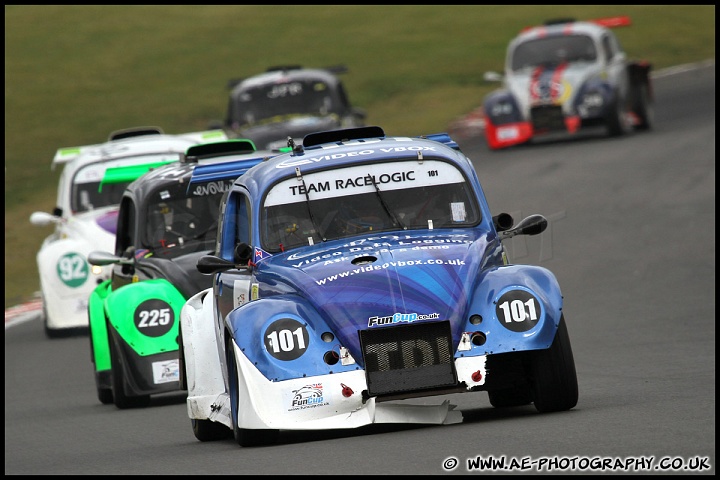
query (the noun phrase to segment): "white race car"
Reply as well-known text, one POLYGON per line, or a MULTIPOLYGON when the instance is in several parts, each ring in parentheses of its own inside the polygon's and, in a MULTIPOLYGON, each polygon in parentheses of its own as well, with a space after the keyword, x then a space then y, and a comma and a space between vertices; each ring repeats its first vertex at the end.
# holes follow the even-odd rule
POLYGON ((176 135, 166 134, 158 127, 141 127, 122 130, 111 133, 106 143, 59 149, 54 157, 51 169, 64 165, 58 184, 57 203, 52 213, 34 211, 29 222, 40 227, 55 224, 55 231, 45 239, 36 257, 38 265, 43 306, 44 333, 50 338, 88 328, 88 298, 93 289, 110 275, 110 267, 91 267, 87 262, 88 253, 95 250, 114 250, 118 207, 119 201, 126 186, 151 168, 178 160, 191 145, 228 139, 220 129, 176 135), (122 177, 122 181, 104 184, 103 179, 109 170, 122 177))
POLYGON ((603 127, 608 135, 617 136, 634 130, 645 130, 651 128, 653 120, 653 104, 649 62, 629 60, 618 39, 610 27, 630 25, 629 17, 613 17, 588 21, 576 21, 569 19, 549 21, 544 25, 526 29, 511 41, 507 51, 504 76, 496 72, 486 72, 484 78, 489 81, 502 81, 504 87, 487 95, 483 103, 485 119, 485 138, 490 149, 498 149, 531 142, 534 138, 550 134, 554 137, 572 135, 590 127, 603 127))

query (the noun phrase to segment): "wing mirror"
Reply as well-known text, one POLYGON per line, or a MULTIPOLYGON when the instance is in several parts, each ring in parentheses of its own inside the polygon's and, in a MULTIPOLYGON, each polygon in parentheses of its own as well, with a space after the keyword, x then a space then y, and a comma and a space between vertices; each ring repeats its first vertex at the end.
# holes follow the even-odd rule
POLYGON ((53 224, 58 224, 62 223, 61 217, 52 215, 52 214, 45 212, 38 212, 31 213, 30 220, 30 224, 37 226, 45 226, 53 224))
POLYGON ((134 265, 134 259, 131 255, 130 258, 117 256, 108 252, 100 251, 94 251, 89 254, 87 259, 89 264, 100 266, 105 266, 114 264, 129 265, 134 265))
POLYGON ((537 235, 541 233, 546 229, 548 224, 546 218, 539 214, 533 214, 520 221, 516 226, 499 232, 502 240, 518 235, 537 235))
POLYGON ((483 74, 483 79, 488 82, 502 82, 504 77, 503 76, 503 75, 497 72, 493 71, 488 71, 483 74))
POLYGON ((236 245, 234 253, 234 262, 227 260, 215 255, 205 255, 198 259, 196 267, 199 272, 207 275, 225 271, 232 269, 245 269, 249 268, 249 262, 252 257, 252 247, 243 242, 236 245))

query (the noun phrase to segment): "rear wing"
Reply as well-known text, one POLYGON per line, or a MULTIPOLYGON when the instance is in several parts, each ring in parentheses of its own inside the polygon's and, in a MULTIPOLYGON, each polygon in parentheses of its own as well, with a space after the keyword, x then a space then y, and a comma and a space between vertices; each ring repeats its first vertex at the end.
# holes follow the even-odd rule
POLYGON ((212 130, 207 130, 195 132, 186 133, 182 134, 178 134, 175 136, 186 138, 194 141, 198 143, 213 142, 228 140, 228 138, 224 130, 220 129, 214 129, 212 130))
POLYGON ((111 167, 107 168, 103 177, 99 185, 98 192, 101 193, 103 185, 110 184, 114 184, 128 182, 132 182, 154 168, 157 168, 170 163, 173 163, 177 160, 169 160, 171 161, 156 162, 145 164, 116 167, 111 167))
POLYGON ((164 134, 163 128, 157 127, 134 127, 129 129, 118 130, 111 133, 108 138, 108 141, 118 140, 133 137, 139 136, 154 135, 160 135, 164 134))
POLYGON ((421 138, 430 140, 438 142, 443 144, 455 150, 461 151, 460 150, 459 144, 452 139, 447 133, 439 133, 435 134, 431 134, 418 136, 417 138, 421 138))
POLYGON ((197 185, 217 181, 228 180, 237 178, 244 174, 251 168, 264 161, 267 157, 258 157, 254 158, 225 162, 201 165, 196 166, 193 171, 192 175, 188 184, 188 193, 190 192, 190 188, 197 185))
MULTIPOLYGON (((589 20, 584 20, 585 22, 592 23, 605 27, 610 28, 625 26, 630 26, 632 23, 629 16, 617 16, 613 17, 609 17, 589 20)), ((543 26, 560 25, 558 24, 572 23, 580 21, 574 18, 557 18, 548 20, 543 23, 543 26)), ((526 26, 521 31, 522 33, 537 27, 534 26, 526 26)))
MULTIPOLYGON (((328 143, 338 143, 347 142, 351 140, 374 138, 384 138, 386 135, 382 127, 376 126, 365 126, 359 127, 312 133, 305 136, 301 146, 295 146, 294 149, 289 138, 289 149, 298 152, 305 148, 309 148, 328 143)), ((422 135, 416 137, 441 143, 456 150, 460 150, 459 145, 446 133, 438 133, 434 134, 422 135)))
POLYGON ((255 152, 256 148, 253 142, 248 139, 232 139, 224 141, 200 144, 190 147, 182 157, 181 161, 185 163, 197 163, 202 160, 237 154, 245 154, 255 152))
MULTIPOLYGON (((308 69, 319 70, 323 70, 335 75, 346 73, 350 70, 346 65, 335 65, 333 66, 314 68, 308 68, 308 69)), ((301 65, 278 65, 274 66, 268 67, 265 72, 286 71, 307 69, 306 68, 301 65)), ((227 87, 230 91, 231 90, 240 83, 250 77, 239 77, 228 80, 227 87)))
MULTIPOLYGON (((51 170, 55 170, 57 165, 64 164, 74 160, 81 156, 93 151, 96 151, 108 142, 104 143, 73 147, 64 147, 57 150, 51 165, 51 170)), ((186 139, 192 142, 199 143, 228 140, 226 133, 221 129, 214 129, 174 135, 186 139)), ((136 127, 127 129, 114 131, 110 134, 109 141, 116 141, 134 137, 150 135, 163 135, 162 130, 157 127, 136 127)))
POLYGON ((98 149, 103 144, 95 144, 91 145, 74 147, 66 147, 58 149, 52 161, 51 170, 54 170, 57 165, 67 163, 75 159, 92 150, 98 149))

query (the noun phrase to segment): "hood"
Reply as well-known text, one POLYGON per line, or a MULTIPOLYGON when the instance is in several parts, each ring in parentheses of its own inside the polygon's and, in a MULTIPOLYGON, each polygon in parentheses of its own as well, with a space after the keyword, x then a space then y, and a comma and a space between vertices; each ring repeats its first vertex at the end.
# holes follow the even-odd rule
POLYGON ((321 116, 301 115, 289 115, 278 118, 279 120, 241 129, 237 132, 239 137, 249 139, 253 141, 258 149, 270 149, 274 147, 273 143, 281 142, 284 144, 289 136, 299 142, 306 134, 322 131, 333 130, 341 127, 341 123, 336 115, 321 116))
POLYGON ((113 206, 77 214, 69 218, 66 225, 66 229, 69 235, 77 238, 82 238, 93 244, 95 249, 109 251, 114 251, 115 245, 115 237, 117 229, 118 206, 113 206))
POLYGON ((256 274, 260 284, 276 285, 279 292, 297 293, 311 303, 335 334, 354 355, 360 353, 358 330, 427 321, 450 320, 455 339, 465 324, 466 311, 469 304, 468 292, 472 292, 479 272, 485 262, 489 244, 486 236, 474 239, 464 229, 462 233, 424 234, 368 238, 350 243, 334 242, 325 244, 327 251, 318 251, 318 246, 266 258, 258 263, 256 274))
POLYGON ((599 75, 599 68, 589 68, 588 63, 578 62, 534 67, 513 73, 507 80, 507 85, 513 95, 520 103, 523 111, 528 110, 531 106, 539 104, 562 104, 565 111, 569 113, 573 100, 587 80, 599 75))
POLYGON ((174 285, 177 289, 186 299, 198 292, 212 286, 213 276, 201 274, 196 267, 198 259, 210 252, 204 251, 190 253, 170 259, 154 256, 150 256, 139 260, 139 267, 148 271, 148 275, 152 278, 164 278, 174 285))

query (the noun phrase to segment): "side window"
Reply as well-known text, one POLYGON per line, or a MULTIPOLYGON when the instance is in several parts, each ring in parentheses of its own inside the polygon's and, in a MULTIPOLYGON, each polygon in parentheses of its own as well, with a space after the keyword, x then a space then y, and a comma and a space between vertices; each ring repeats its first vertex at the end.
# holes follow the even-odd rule
POLYGON ((239 194, 237 200, 237 207, 236 216, 237 220, 235 244, 244 242, 250 245, 251 241, 250 208, 249 201, 245 195, 239 194))
POLYGON ((621 50, 619 43, 616 37, 608 33, 603 36, 602 41, 602 47, 606 57, 607 62, 609 62, 615 58, 615 57, 621 50))
POLYGON ((345 90, 345 89, 342 83, 338 83, 337 86, 337 90, 338 96, 340 100, 340 104, 343 110, 346 110, 350 108, 350 102, 345 90))
MULTIPOLYGON (((116 237, 115 255, 121 256, 129 246, 133 246, 133 241, 136 236, 136 223, 135 204, 130 198, 126 197, 121 200, 118 218, 116 237)), ((139 245, 134 245, 138 247, 139 245)))
POLYGON ((219 256, 231 262, 234 258, 234 249, 237 244, 243 242, 251 245, 250 203, 248 197, 241 192, 234 191, 229 193, 226 202, 224 202, 224 210, 221 206, 222 224, 220 228, 219 249, 219 256))

